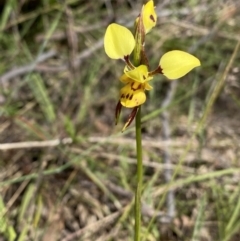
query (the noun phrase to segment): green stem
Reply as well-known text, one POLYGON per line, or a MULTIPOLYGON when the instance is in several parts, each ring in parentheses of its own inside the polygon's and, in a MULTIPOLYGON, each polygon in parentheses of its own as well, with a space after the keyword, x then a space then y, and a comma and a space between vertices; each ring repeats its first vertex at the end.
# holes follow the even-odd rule
MULTIPOLYGON (((136 139, 137 164, 137 182, 135 194, 135 232, 134 241, 140 241, 141 231, 141 196, 142 188, 143 176, 142 155, 142 146, 141 125, 141 106, 139 106, 135 121, 136 139)), ((142 17, 140 17, 137 25, 135 31, 135 39, 136 43, 133 54, 134 64, 136 67, 140 65, 142 61, 142 53, 144 42, 144 29, 142 17)))
POLYGON ((135 194, 135 241, 140 241, 141 220, 141 199, 142 183, 143 175, 142 156, 142 146, 141 127, 141 106, 140 106, 137 113, 135 121, 136 139, 137 162, 137 184, 135 194))

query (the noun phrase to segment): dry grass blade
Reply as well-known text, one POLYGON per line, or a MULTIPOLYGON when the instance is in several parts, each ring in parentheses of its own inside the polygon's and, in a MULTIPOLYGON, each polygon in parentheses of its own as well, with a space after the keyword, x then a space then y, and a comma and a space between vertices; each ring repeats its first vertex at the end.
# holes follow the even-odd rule
POLYGON ((97 232, 107 226, 111 223, 115 221, 121 214, 124 210, 124 207, 123 209, 116 212, 106 217, 105 217, 98 221, 82 229, 77 231, 74 233, 69 235, 60 241, 70 241, 78 237, 79 238, 87 238, 88 236, 93 234, 97 232))

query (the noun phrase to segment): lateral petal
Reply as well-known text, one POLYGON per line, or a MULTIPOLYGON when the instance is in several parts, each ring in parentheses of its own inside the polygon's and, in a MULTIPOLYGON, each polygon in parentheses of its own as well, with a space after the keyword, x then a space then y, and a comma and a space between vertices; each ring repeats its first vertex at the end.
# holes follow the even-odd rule
POLYGON ((163 55, 161 59, 160 60, 159 64, 162 69, 163 75, 164 75, 171 80, 177 79, 182 77, 192 70, 192 69, 201 65, 199 59, 192 55, 186 52, 178 50, 172 50, 174 51, 170 51, 163 55))
POLYGON ((106 31, 104 38, 104 45, 105 51, 108 56, 113 59, 123 59, 125 55, 126 56, 130 55, 133 50, 135 46, 135 40, 133 35, 130 30, 120 25, 114 23, 109 25, 106 31))

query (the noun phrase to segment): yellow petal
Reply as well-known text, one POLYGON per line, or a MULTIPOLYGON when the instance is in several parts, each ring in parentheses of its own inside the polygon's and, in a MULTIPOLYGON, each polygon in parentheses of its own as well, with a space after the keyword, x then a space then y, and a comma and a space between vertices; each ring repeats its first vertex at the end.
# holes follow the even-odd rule
POLYGON ((194 56, 186 52, 181 51, 177 50, 173 50, 173 51, 168 52, 162 56, 162 57, 159 64, 162 69, 163 74, 168 78, 172 80, 180 78, 185 75, 189 72, 194 68, 201 65, 200 61, 194 56))
POLYGON ((126 74, 124 74, 119 78, 122 83, 127 84, 130 82, 132 82, 132 78, 131 80, 126 74))
POLYGON ((152 90, 154 88, 147 82, 146 81, 144 88, 146 90, 152 90))
POLYGON ((108 56, 113 59, 117 59, 124 58, 124 56, 126 56, 130 55, 133 50, 135 46, 135 40, 131 31, 124 27, 120 25, 114 23, 109 25, 106 31, 104 38, 104 45, 105 51, 108 56))
POLYGON ((143 23, 145 30, 145 34, 147 34, 156 24, 157 20, 157 16, 155 11, 154 6, 153 0, 151 0, 147 2, 143 7, 142 13, 143 23))
POLYGON ((143 83, 150 80, 151 78, 152 77, 148 77, 148 70, 147 66, 143 65, 141 65, 132 70, 128 71, 125 72, 125 75, 129 77, 131 79, 137 82, 143 83))
POLYGON ((131 82, 123 87, 120 91, 120 101, 122 105, 128 108, 132 108, 138 106, 142 104, 146 101, 146 97, 142 84, 135 82, 131 82))

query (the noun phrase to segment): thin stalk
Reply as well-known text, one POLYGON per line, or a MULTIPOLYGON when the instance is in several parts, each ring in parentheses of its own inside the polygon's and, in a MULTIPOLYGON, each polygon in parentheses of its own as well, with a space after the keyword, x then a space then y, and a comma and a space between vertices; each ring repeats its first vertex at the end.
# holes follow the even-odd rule
MULTIPOLYGON (((141 106, 139 106, 135 121, 136 139, 137 164, 137 184, 135 194, 135 232, 134 241, 140 241, 141 231, 141 195, 142 189, 143 175, 142 154, 142 146, 141 125, 141 106)), ((143 61, 142 57, 144 42, 144 37, 145 37, 142 17, 140 17, 135 31, 135 39, 136 43, 133 54, 134 64, 136 67, 140 65, 143 61)))
POLYGON ((142 150, 141 121, 141 106, 140 106, 137 113, 135 121, 136 139, 137 162, 137 184, 135 194, 135 241, 140 241, 141 219, 141 195, 143 178, 143 174, 142 155, 142 150))

